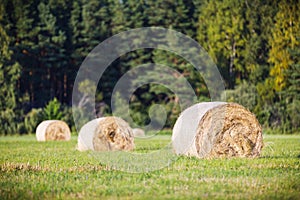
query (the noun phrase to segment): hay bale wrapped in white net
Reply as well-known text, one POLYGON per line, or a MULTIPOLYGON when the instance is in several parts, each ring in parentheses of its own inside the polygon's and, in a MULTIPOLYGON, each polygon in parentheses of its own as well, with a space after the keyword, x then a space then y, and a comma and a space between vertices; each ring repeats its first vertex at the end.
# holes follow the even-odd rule
POLYGON ((71 132, 69 127, 64 121, 58 120, 45 120, 39 124, 36 130, 36 137, 38 141, 69 141, 71 138, 71 132))
POLYGON ((200 158, 209 157, 255 157, 259 156, 263 145, 262 136, 262 128, 254 114, 242 106, 235 103, 217 102, 208 102, 194 105, 182 112, 175 124, 173 129, 172 140, 172 144, 176 154, 182 155, 195 156, 200 158))
POLYGON ((101 117, 103 118, 98 118, 88 122, 81 129, 79 133, 77 149, 81 151, 89 150, 98 151, 118 151, 123 150, 128 151, 134 149, 134 138, 132 130, 128 123, 122 119, 117 117, 101 117))
POLYGON ((132 129, 134 137, 144 137, 145 135, 145 131, 143 129, 139 128, 136 128, 132 129))

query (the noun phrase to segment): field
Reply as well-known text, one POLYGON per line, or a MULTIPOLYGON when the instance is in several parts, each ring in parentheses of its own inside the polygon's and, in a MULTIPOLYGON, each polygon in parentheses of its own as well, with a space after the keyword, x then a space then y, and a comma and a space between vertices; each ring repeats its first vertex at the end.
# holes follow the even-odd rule
MULTIPOLYGON (((185 157, 179 157, 167 167, 156 171, 141 173, 131 173, 114 170, 109 166, 100 162, 88 152, 80 152, 75 149, 76 143, 76 136, 69 142, 36 142, 34 135, 16 136, 0 137, 0 199, 133 199, 251 199, 300 199, 300 135, 264 135, 265 146, 261 157, 256 159, 206 159, 202 160, 185 157)), ((166 135, 157 138, 137 141, 137 152, 156 150, 164 146, 170 142, 170 137, 166 135)))

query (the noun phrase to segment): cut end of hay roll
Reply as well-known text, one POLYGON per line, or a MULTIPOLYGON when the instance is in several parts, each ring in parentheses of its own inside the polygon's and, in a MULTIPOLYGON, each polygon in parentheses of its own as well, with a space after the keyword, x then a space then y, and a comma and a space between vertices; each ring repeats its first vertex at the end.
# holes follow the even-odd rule
POLYGON ((132 129, 134 137, 144 137, 145 135, 145 131, 143 129, 139 128, 136 128, 132 129))
POLYGON ((38 126, 36 130, 36 137, 38 141, 69 141, 71 138, 71 132, 69 127, 64 121, 58 120, 48 120, 41 122, 38 126))
POLYGON ((116 117, 104 117, 102 118, 94 119, 83 126, 80 131, 78 139, 78 144, 77 149, 81 151, 87 150, 100 151, 129 151, 134 149, 134 138, 132 130, 130 126, 123 119, 116 117))
POLYGON ((255 116, 255 115, 241 105, 235 103, 213 102, 207 103, 200 103, 188 108, 188 112, 184 111, 175 124, 173 131, 172 140, 174 149, 177 154, 184 155, 195 156, 200 158, 209 157, 259 157, 263 145, 262 136, 262 128, 255 116), (184 131, 189 124, 192 124, 191 133, 184 133, 184 131), (190 115, 194 115, 198 112, 200 116, 196 117, 190 115))

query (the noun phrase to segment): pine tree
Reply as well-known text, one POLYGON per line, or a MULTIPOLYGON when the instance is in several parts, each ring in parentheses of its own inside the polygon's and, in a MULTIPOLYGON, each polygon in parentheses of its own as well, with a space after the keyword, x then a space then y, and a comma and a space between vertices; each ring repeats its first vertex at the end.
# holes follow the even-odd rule
POLYGON ((146 10, 147 18, 149 26, 156 26, 173 29, 177 31, 188 35, 194 38, 196 30, 196 21, 198 16, 195 15, 196 9, 194 2, 190 0, 185 1, 183 0, 176 1, 168 0, 160 0, 156 1, 146 1, 147 8, 146 10))
POLYGON ((112 35, 120 33, 122 31, 128 30, 128 28, 126 24, 127 21, 125 12, 124 5, 123 1, 108 0, 109 4, 110 15, 111 15, 110 27, 112 35))
POLYGON ((34 9, 30 13, 30 6, 35 3, 30 1, 30 2, 18 0, 13 1, 7 1, 7 4, 4 4, 6 10, 10 12, 4 12, 6 16, 7 22, 7 31, 10 38, 10 48, 12 51, 11 57, 11 61, 19 63, 22 68, 21 78, 18 81, 17 88, 15 92, 17 96, 17 103, 19 111, 22 109, 27 110, 28 108, 29 100, 26 99, 24 94, 31 94, 30 85, 30 80, 33 78, 29 75, 30 73, 29 66, 34 68, 33 55, 34 53, 33 48, 35 45, 34 43, 36 42, 34 36, 35 33, 32 27, 34 23, 33 17, 36 13, 34 9), (26 81, 22 81, 22 79, 26 81))
POLYGON ((0 3, 0 86, 1 84, 0 91, 0 126, 3 134, 15 134, 18 128, 16 120, 15 110, 17 106, 16 104, 17 102, 16 98, 17 94, 17 81, 20 75, 20 65, 17 63, 12 61, 11 58, 12 52, 9 48, 10 40, 9 36, 8 36, 5 28, 7 21, 5 22, 4 16, 5 10, 5 5, 0 3))
POLYGON ((67 11, 68 5, 61 1, 52 1, 48 3, 41 1, 16 1, 11 2, 10 23, 15 27, 10 29, 14 39, 12 41, 12 48, 14 52, 13 59, 19 62, 23 69, 19 82, 19 88, 21 95, 18 99, 22 100, 21 104, 26 112, 33 107, 43 107, 48 100, 56 96, 63 102, 68 102, 67 88, 68 74, 66 66, 68 67, 70 50, 67 48, 70 44, 67 39, 69 32, 67 24, 69 16, 67 11), (30 99, 26 100, 28 95, 30 99))
POLYGON ((243 65, 245 66, 245 70, 242 74, 242 78, 255 84, 264 81, 269 75, 269 71, 270 69, 268 61, 268 53, 270 49, 270 46, 268 41, 271 36, 271 31, 274 26, 274 17, 276 14, 278 7, 278 0, 269 0, 263 2, 259 0, 255 0, 246 2, 245 13, 245 38, 246 42, 244 51, 243 52, 244 58, 243 65))

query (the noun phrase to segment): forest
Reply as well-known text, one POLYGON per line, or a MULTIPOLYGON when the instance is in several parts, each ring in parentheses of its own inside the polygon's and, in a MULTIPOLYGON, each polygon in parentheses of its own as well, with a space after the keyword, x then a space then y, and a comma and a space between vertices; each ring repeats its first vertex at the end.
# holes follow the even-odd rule
MULTIPOLYGON (((205 49, 216 64, 224 80, 226 89, 226 101, 237 102, 252 111, 265 129, 282 134, 299 132, 300 126, 300 0, 199 0, 158 0, 154 1, 138 0, 0 0, 0 135, 21 134, 33 133, 38 123, 46 119, 63 119, 75 130, 72 112, 72 92, 78 69, 89 52, 106 39, 116 34, 136 28, 149 27, 161 27, 174 30, 189 36, 196 41, 205 49)), ((111 115, 111 93, 118 79, 129 70, 140 64, 147 63, 159 63, 168 65, 180 72, 194 88, 198 102, 210 100, 210 96, 203 78, 197 75, 191 64, 179 56, 167 51, 140 49, 121 56, 111 64, 105 72, 95 94, 96 103, 95 108, 98 117, 111 115)), ((171 128, 179 114, 178 101, 175 94, 163 85, 147 84, 135 90, 130 106, 131 117, 143 126, 149 122, 148 105, 159 104, 164 106, 167 112, 167 122, 164 128, 171 128)), ((73 105, 84 107, 84 102, 90 94, 91 83, 87 80, 80 83, 79 91, 83 98, 82 105, 73 105)), ((87 117, 78 111, 78 116, 82 118, 87 117)), ((118 107, 122 107, 122 102, 116 102, 118 107)))

